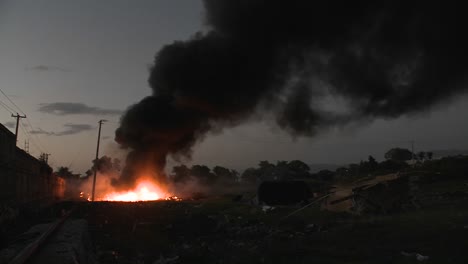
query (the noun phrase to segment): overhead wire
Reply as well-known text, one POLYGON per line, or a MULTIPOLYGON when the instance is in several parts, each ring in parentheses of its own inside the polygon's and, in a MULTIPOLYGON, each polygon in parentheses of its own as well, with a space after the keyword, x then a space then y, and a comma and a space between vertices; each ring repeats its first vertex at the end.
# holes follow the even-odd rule
POLYGON ((20 127, 23 132, 25 135, 28 141, 30 141, 36 149, 37 150, 40 152, 44 152, 42 150, 37 144, 34 140, 31 140, 29 135, 27 131, 27 129, 25 129, 24 124, 20 123, 20 127))
POLYGON ((18 105, 15 104, 4 91, 0 88, 0 92, 7 98, 10 103, 14 106, 24 115, 25 115, 25 114, 18 105))
POLYGON ((13 115, 15 111, 5 103, 4 102, 0 100, 0 105, 7 111, 13 115))
MULTIPOLYGON (((16 111, 7 104, 1 100, 0 101, 0 105, 11 114, 14 115, 16 111)), ((30 135, 22 122, 19 124, 23 132, 29 141, 30 139, 30 135)), ((36 143, 33 141, 31 141, 36 148, 37 150, 42 151, 40 147, 38 147, 36 143)), ((1 93, 8 99, 10 100, 8 101, 12 102, 6 95, 2 90, 1 93)), ((20 110, 19 108, 18 110, 20 110)))
MULTIPOLYGON (((42 145, 41 143, 40 145, 40 141, 37 135, 33 133, 27 132, 27 133, 31 138, 33 137, 37 140, 37 144, 40 146, 41 150, 41 151, 45 153, 44 150, 46 150, 42 145)), ((33 126, 32 126, 30 122, 28 122, 28 119, 26 119, 31 132, 35 130, 33 126)), ((22 120, 21 123, 22 123, 24 127, 25 126, 22 120)))
MULTIPOLYGON (((21 120, 20 125, 20 126, 23 132, 26 136, 27 138, 40 153, 44 153, 49 154, 40 143, 39 141, 34 140, 34 137, 37 135, 31 133, 26 129, 26 125, 21 120)), ((49 158, 51 163, 55 164, 56 163, 54 158, 51 155, 49 158)))
MULTIPOLYGON (((68 166, 68 168, 72 169, 71 168, 71 167, 78 157, 81 157, 82 151, 85 148, 78 148, 78 149, 73 157, 70 162, 68 166)), ((86 139, 87 143, 91 138, 93 135, 94 137, 94 134, 89 133, 86 139)))
MULTIPOLYGON (((46 153, 47 151, 40 142, 40 140, 36 134, 32 134, 28 132, 28 129, 26 129, 24 124, 22 120, 20 123, 21 124, 21 128, 23 132, 26 136, 33 144, 36 148, 38 150, 43 153, 46 153)), ((0 92, 17 110, 22 114, 26 116, 25 112, 0 88, 0 92)), ((13 114, 16 112, 14 109, 4 102, 0 100, 2 106, 5 108, 8 108, 10 113, 13 114)), ((34 127, 31 122, 30 117, 25 119, 31 131, 35 130, 34 127)), ((51 160, 53 161, 53 157, 51 160)))
MULTIPOLYGON (((76 152, 72 159, 71 160, 68 166, 68 168, 72 168, 71 167, 76 160, 81 157, 82 152, 83 148, 79 148, 76 152)), ((95 136, 95 135, 91 133, 90 132, 86 138, 86 140, 87 142, 91 140, 91 138, 95 136)), ((105 124, 106 123, 115 124, 119 124, 119 122, 111 120, 112 121, 106 120, 105 124)), ((101 139, 102 139, 106 136, 102 135, 101 134, 101 139)))
POLYGON ((36 143, 36 142, 32 137, 30 132, 26 129, 26 125, 21 120, 20 125, 20 126, 23 132, 24 133, 28 140, 30 140, 39 152, 44 153, 44 150, 40 144, 36 143))

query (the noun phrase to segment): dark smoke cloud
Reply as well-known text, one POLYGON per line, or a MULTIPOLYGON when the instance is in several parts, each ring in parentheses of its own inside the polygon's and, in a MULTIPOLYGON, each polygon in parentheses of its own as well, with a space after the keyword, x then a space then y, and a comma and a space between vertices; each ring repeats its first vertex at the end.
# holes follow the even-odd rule
POLYGON ((467 71, 467 41, 462 31, 467 19, 463 9, 446 1, 347 1, 205 0, 207 32, 196 34, 188 41, 178 41, 166 46, 157 53, 148 81, 153 94, 130 108, 121 119, 121 126, 116 132, 116 139, 122 146, 131 148, 140 156, 150 152, 157 166, 164 166, 167 156, 189 156, 192 146, 208 132, 239 124, 256 113, 273 113, 279 126, 295 135, 312 135, 322 128, 365 119, 390 118, 425 110, 465 89, 465 75, 467 71), (346 105, 345 113, 323 109, 323 99, 329 95, 344 98, 346 105))

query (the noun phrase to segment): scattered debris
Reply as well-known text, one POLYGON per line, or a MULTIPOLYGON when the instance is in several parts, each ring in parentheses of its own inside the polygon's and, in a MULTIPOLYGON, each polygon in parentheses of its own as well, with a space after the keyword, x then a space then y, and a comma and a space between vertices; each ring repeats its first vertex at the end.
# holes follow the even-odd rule
POLYGON ((323 228, 322 227, 322 226, 315 224, 308 224, 307 226, 306 224, 305 231, 306 233, 321 232, 323 228))
POLYGON ((179 258, 179 256, 175 256, 170 258, 165 258, 164 256, 160 255, 160 258, 153 263, 156 264, 166 264, 175 263, 179 258))
POLYGON ((429 259, 429 256, 425 256, 418 253, 412 252, 413 253, 404 252, 406 251, 401 251, 401 255, 405 256, 406 257, 415 257, 417 261, 425 261, 429 259))
POLYGON ((191 248, 191 246, 187 244, 184 244, 182 245, 183 249, 187 249, 191 248))
POLYGON ((172 201, 182 201, 182 198, 181 198, 177 196, 169 196, 168 198, 167 196, 165 200, 172 201))
POLYGON ((388 213, 401 211, 407 205, 414 204, 412 195, 411 194, 415 184, 414 179, 408 175, 402 175, 398 173, 378 176, 374 178, 359 181, 349 185, 340 186, 336 186, 332 195, 323 203, 323 208, 331 211, 340 212, 344 211, 356 214, 377 213, 388 213))
POLYGON ((331 195, 332 195, 332 192, 321 197, 316 199, 302 207, 296 210, 282 218, 281 220, 283 220, 291 216, 292 215, 296 214, 297 212, 301 211, 310 206, 316 203, 325 199, 331 195))
POLYGON ((266 212, 270 211, 275 209, 275 207, 266 205, 263 205, 262 208, 263 211, 266 212))

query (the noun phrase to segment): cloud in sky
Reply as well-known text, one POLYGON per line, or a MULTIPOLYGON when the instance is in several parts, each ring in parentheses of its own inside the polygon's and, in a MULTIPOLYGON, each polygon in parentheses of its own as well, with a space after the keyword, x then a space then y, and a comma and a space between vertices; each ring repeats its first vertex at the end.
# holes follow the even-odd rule
POLYGON ((48 103, 40 104, 39 111, 43 113, 53 114, 58 115, 119 115, 123 112, 121 110, 113 109, 108 109, 96 107, 89 106, 83 103, 63 102, 56 102, 52 103, 48 103))
POLYGON ((30 134, 42 135, 53 136, 63 136, 76 134, 94 129, 94 127, 90 125, 86 124, 73 124, 69 123, 64 125, 65 129, 63 131, 57 132, 46 131, 40 128, 35 130, 30 131, 30 134))
POLYGON ((61 72, 70 72, 70 70, 61 67, 46 65, 36 65, 38 66, 28 67, 25 69, 29 71, 44 72, 58 71, 61 72))

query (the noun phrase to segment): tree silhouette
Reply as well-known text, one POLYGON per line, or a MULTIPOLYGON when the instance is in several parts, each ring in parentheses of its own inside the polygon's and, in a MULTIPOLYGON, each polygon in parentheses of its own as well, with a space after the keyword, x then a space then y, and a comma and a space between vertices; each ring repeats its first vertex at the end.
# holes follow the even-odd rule
POLYGON ((237 181, 237 178, 238 174, 235 170, 231 170, 227 168, 219 166, 215 166, 213 169, 213 172, 216 176, 218 180, 222 180, 228 182, 232 182, 232 183, 237 181))
POLYGON ((260 180, 259 174, 259 170, 258 170, 254 168, 248 168, 243 172, 241 176, 241 180, 242 182, 251 183, 255 183, 260 180))
POLYGON ((193 165, 191 168, 190 172, 192 176, 204 184, 211 184, 215 182, 216 180, 216 175, 211 172, 210 168, 204 165, 193 165))
POLYGON ((56 173, 59 176, 63 178, 69 178, 73 177, 73 174, 71 170, 67 167, 62 166, 60 167, 59 167, 56 173))
POLYGON ((399 161, 402 162, 406 161, 411 160, 413 156, 411 151, 407 150, 409 149, 395 148, 393 148, 391 149, 385 153, 385 158, 389 160, 399 161))
POLYGON ((298 179, 309 178, 310 176, 310 167, 305 163, 299 160, 292 160, 294 161, 290 161, 287 165, 290 173, 292 177, 298 179))
POLYGON ((418 152, 418 159, 422 161, 426 157, 426 153, 421 151, 422 152, 418 152))
POLYGON ((176 182, 183 182, 187 181, 190 177, 190 170, 187 166, 183 165, 178 165, 180 166, 174 166, 172 170, 173 174, 171 176, 173 181, 176 182))
POLYGON ((428 152, 426 153, 427 155, 428 160, 432 160, 433 156, 433 152, 428 152))

